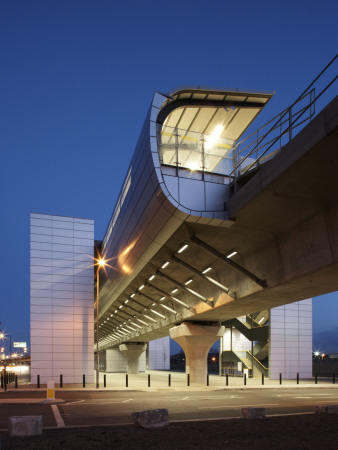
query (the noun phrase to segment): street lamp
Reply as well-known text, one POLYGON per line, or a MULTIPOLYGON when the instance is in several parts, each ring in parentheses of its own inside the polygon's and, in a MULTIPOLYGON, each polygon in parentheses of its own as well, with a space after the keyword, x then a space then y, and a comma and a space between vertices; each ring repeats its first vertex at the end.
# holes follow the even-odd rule
POLYGON ((97 267, 97 285, 96 306, 96 348, 97 352, 96 371, 96 388, 99 388, 99 283, 100 269, 105 267, 107 264, 107 262, 103 257, 99 256, 99 258, 95 259, 97 267))

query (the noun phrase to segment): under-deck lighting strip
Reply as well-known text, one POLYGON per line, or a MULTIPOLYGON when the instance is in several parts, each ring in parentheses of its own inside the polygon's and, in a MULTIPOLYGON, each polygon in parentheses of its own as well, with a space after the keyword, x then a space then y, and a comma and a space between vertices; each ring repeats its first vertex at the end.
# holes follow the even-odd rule
POLYGON ((153 312, 155 314, 164 319, 166 319, 166 317, 165 316, 150 308, 148 309, 153 312))
POLYGON ((149 316, 145 314, 144 313, 144 317, 145 317, 154 322, 157 323, 157 321, 149 316))
POLYGON ((169 264, 169 261, 166 261, 161 267, 162 269, 166 268, 169 264))
POLYGON ((188 246, 188 244, 186 244, 182 246, 178 251, 178 253, 182 253, 188 246))
POLYGON ((177 314, 177 312, 163 304, 161 304, 161 308, 162 307, 171 312, 174 314, 177 314))
POLYGON ((236 255, 237 253, 237 251, 235 251, 233 252, 228 255, 227 254, 227 258, 231 258, 231 257, 236 255))
POLYGON ((149 326, 149 324, 138 318, 135 319, 140 322, 141 323, 142 323, 147 326, 149 326))

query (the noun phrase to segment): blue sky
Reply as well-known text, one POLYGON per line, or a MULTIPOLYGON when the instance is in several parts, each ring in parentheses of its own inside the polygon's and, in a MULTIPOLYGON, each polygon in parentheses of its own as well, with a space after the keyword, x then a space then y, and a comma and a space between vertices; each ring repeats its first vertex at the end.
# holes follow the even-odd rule
MULTIPOLYGON (((276 92, 262 118, 267 120, 290 104, 337 52, 337 31, 338 3, 332 0, 312 1, 197 1, 184 0, 167 2, 156 1, 60 0, 0 0, 0 91, 1 211, 0 234, 2 254, 0 265, 1 286, 0 327, 12 335, 13 340, 29 340, 29 212, 37 212, 94 218, 96 222, 96 239, 102 239, 120 189, 154 91, 165 92, 176 86, 194 84, 256 90, 271 90, 276 92)), ((338 295, 334 293, 314 300, 314 331, 319 337, 315 344, 325 351, 338 351, 338 295)))

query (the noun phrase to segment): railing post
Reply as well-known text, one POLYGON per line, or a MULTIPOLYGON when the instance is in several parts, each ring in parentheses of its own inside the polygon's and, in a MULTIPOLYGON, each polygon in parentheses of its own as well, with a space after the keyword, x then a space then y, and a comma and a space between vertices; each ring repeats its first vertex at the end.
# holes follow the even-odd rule
POLYGON ((289 141, 293 140, 292 139, 292 126, 291 128, 292 120, 292 107, 290 107, 289 110, 289 141))
POLYGON ((18 386, 18 377, 19 376, 15 375, 15 387, 17 390, 18 386))
POLYGON ((209 374, 207 374, 207 383, 206 383, 208 387, 209 385, 209 374))
POLYGON ((317 372, 315 375, 315 384, 317 384, 317 372))
POLYGON ((187 374, 187 386, 190 386, 190 374, 187 374))
POLYGON ((106 388, 106 374, 104 374, 104 388, 106 388))
POLYGON ((335 373, 333 373, 332 381, 334 385, 335 383, 335 373))
POLYGON ((246 376, 246 372, 244 375, 244 384, 246 387, 247 381, 246 376))
POLYGON ((1 388, 5 387, 4 386, 4 376, 2 372, 1 374, 1 388))

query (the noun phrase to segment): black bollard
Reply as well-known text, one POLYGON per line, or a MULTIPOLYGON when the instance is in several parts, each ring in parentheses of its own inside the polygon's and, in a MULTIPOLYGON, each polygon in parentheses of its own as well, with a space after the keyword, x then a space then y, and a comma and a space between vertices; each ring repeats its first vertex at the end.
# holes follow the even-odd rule
POLYGON ((209 385, 209 374, 207 374, 207 383, 206 383, 208 387, 209 385))
POLYGON ((335 374, 334 372, 332 380, 333 384, 335 384, 335 374))
POLYGON ((1 388, 5 387, 4 386, 4 377, 2 372, 1 374, 1 388))
POLYGON ((246 377, 246 372, 244 375, 244 384, 246 387, 247 382, 246 377))
POLYGON ((37 375, 37 388, 40 388, 40 375, 37 375))
POLYGON ((19 376, 15 375, 15 387, 17 390, 18 386, 18 377, 19 376))
POLYGON ((315 374, 315 384, 317 384, 317 374, 315 374))
POLYGON ((126 374, 126 387, 128 387, 128 374, 126 374))
POLYGON ((297 373, 297 384, 299 384, 299 373, 297 373))
POLYGON ((171 384, 171 374, 168 374, 168 385, 170 388, 171 384))
POLYGON ((227 373, 226 376, 226 386, 230 385, 229 384, 229 383, 228 380, 229 382, 228 378, 229 378, 227 373))
POLYGON ((279 376, 279 383, 281 386, 282 382, 282 373, 280 373, 279 376))
POLYGON ((150 387, 150 374, 148 374, 148 387, 150 387))
POLYGON ((60 388, 63 388, 63 377, 61 373, 60 376, 60 388))
POLYGON ((264 375, 262 372, 262 385, 264 385, 264 375))
POLYGON ((106 388, 106 374, 104 374, 104 388, 106 388))
POLYGON ((187 374, 187 386, 190 386, 190 374, 187 374))
POLYGON ((85 378, 85 374, 83 374, 83 387, 84 389, 86 385, 85 378))

